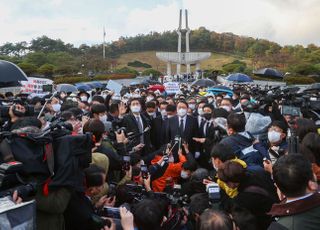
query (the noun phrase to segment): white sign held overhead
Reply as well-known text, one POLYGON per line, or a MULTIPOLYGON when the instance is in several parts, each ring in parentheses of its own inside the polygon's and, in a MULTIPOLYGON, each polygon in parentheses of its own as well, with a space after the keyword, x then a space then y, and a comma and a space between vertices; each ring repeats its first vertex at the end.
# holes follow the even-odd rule
POLYGON ((169 94, 175 94, 180 90, 179 83, 177 82, 167 82, 163 84, 165 88, 166 93, 169 94))
POLYGON ((120 84, 112 80, 109 80, 107 85, 106 88, 108 88, 108 89, 113 91, 117 94, 120 94, 120 92, 123 86, 120 84))

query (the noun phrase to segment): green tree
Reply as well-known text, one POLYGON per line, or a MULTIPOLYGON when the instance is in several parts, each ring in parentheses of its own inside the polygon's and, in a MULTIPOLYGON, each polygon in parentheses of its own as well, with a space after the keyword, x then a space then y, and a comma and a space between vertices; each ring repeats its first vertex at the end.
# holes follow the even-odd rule
POLYGON ((29 53, 25 56, 24 61, 24 62, 32 64, 38 67, 39 67, 44 64, 47 63, 47 57, 45 53, 41 52, 31 52, 33 53, 29 53))
POLYGON ((40 67, 38 68, 37 72, 46 76, 47 77, 52 77, 52 76, 54 72, 55 66, 51 64, 45 63, 47 64, 44 64, 40 67))
POLYGON ((53 71, 54 71, 55 74, 63 75, 66 74, 74 74, 76 71, 75 67, 71 65, 59 65, 61 66, 56 66, 53 71))
POLYGON ((120 69, 117 69, 113 72, 118 73, 130 73, 136 75, 136 76, 139 75, 139 72, 133 69, 131 69, 127 67, 124 67, 120 69))
POLYGON ((18 65, 26 74, 28 77, 31 73, 32 74, 36 73, 37 69, 37 66, 31 63, 21 62, 23 63, 19 63, 18 65))
POLYGON ((152 75, 154 77, 158 77, 164 74, 160 73, 162 72, 152 69, 147 69, 143 71, 142 74, 144 76, 148 76, 152 75))
POLYGON ((318 69, 317 66, 313 65, 309 63, 300 63, 302 64, 298 64, 291 67, 291 71, 297 74, 302 75, 308 75, 318 73, 318 69))
POLYGON ((48 63, 52 64, 56 66, 63 65, 73 65, 75 62, 75 58, 70 54, 66 52, 52 52, 47 55, 47 59, 48 63))

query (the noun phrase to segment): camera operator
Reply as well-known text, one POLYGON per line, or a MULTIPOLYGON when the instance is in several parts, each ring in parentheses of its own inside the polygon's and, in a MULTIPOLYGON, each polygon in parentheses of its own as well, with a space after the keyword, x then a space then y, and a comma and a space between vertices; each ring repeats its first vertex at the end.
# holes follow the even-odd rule
POLYGON ((237 230, 237 228, 231 216, 221 211, 217 211, 209 209, 205 210, 200 217, 200 219, 199 230, 209 230, 213 229, 218 230, 237 230))
POLYGON ((61 109, 61 105, 59 96, 55 95, 57 96, 55 96, 47 103, 46 108, 52 116, 53 114, 54 116, 59 114, 61 109))
POLYGON ((208 195, 207 193, 197 193, 190 197, 190 203, 188 209, 188 220, 186 226, 187 229, 198 229, 198 227, 200 223, 200 217, 201 215, 205 210, 210 208, 209 200, 208 195))
MULTIPOLYGON (((94 137, 95 137, 96 145, 97 149, 94 151, 99 152, 105 154, 109 159, 110 164, 109 169, 111 172, 115 170, 121 170, 122 162, 122 157, 125 153, 124 154, 123 140, 118 139, 120 142, 115 145, 118 149, 121 152, 114 151, 114 149, 110 148, 109 148, 105 145, 102 144, 104 137, 104 135, 106 135, 104 124, 102 123, 100 119, 91 119, 84 125, 83 130, 84 133, 89 132, 93 133, 94 137)), ((117 134, 119 136, 124 134, 117 134)))
POLYGON ((164 212, 161 204, 156 200, 145 199, 138 203, 133 206, 131 212, 124 207, 120 207, 121 225, 124 230, 131 230, 135 229, 144 230, 148 230, 152 229, 157 230, 161 230, 161 226, 165 218, 164 212))
POLYGON ((8 121, 6 121, 2 127, 2 131, 10 131, 14 123, 16 123, 19 119, 23 119, 24 115, 25 117, 26 109, 23 103, 21 102, 16 102, 15 104, 9 107, 9 112, 8 110, 9 117, 8 121))
POLYGON ((98 166, 92 165, 90 167, 84 170, 85 176, 85 193, 77 192, 73 192, 69 201, 68 206, 64 214, 65 218, 65 222, 66 229, 71 230, 93 230, 97 228, 93 219, 92 220, 92 216, 97 213, 98 209, 103 208, 101 207, 106 206, 113 207, 115 202, 114 198, 101 197, 94 207, 91 202, 92 197, 100 193, 103 187, 103 177, 100 170, 98 166))

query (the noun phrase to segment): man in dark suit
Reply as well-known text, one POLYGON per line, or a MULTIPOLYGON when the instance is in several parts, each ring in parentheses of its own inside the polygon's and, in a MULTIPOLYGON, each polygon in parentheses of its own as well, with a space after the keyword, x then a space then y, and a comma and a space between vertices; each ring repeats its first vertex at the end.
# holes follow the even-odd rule
POLYGON ((107 196, 101 197, 98 202, 93 205, 92 202, 92 197, 98 195, 102 191, 103 187, 104 179, 103 174, 104 170, 96 165, 92 165, 84 171, 85 175, 85 192, 75 191, 72 194, 66 210, 64 214, 65 221, 65 225, 66 229, 71 230, 90 230, 97 229, 93 220, 93 215, 97 215, 97 210, 105 206, 114 206, 115 198, 107 198, 107 196))
POLYGON ((157 110, 156 102, 154 101, 150 101, 145 104, 146 108, 146 111, 142 114, 145 115, 147 117, 150 122, 158 116, 161 114, 157 111, 157 110))
POLYGON ((131 134, 135 136, 134 137, 131 143, 129 143, 129 147, 134 147, 134 150, 140 152, 143 157, 152 151, 152 146, 150 138, 150 124, 148 120, 141 112, 141 104, 139 98, 132 98, 129 104, 130 108, 130 113, 124 116, 122 123, 123 125, 126 129, 127 134, 131 134), (138 135, 141 134, 143 135, 138 135))
POLYGON ((198 161, 201 167, 206 168, 208 169, 212 167, 211 163, 209 163, 211 150, 212 150, 213 146, 220 141, 223 135, 223 130, 214 123, 214 109, 213 105, 209 104, 207 104, 203 106, 203 117, 205 120, 205 122, 202 122, 200 127, 199 130, 199 138, 192 138, 199 144, 201 156, 198 161))
POLYGON ((156 150, 160 148, 164 143, 165 145, 165 137, 168 118, 167 117, 166 108, 168 104, 168 103, 164 101, 165 102, 160 103, 160 110, 161 114, 151 121, 151 141, 156 150))
MULTIPOLYGON (((196 120, 194 117, 187 115, 188 105, 185 101, 180 101, 177 105, 177 116, 175 116, 169 119, 168 122, 167 130, 166 135, 166 142, 168 142, 172 141, 178 136, 182 138, 182 140, 188 144, 190 151, 196 155, 198 148, 197 150, 197 145, 193 139, 193 137, 198 137, 198 125, 196 120)), ((174 156, 176 161, 177 154, 175 154, 176 150, 178 149, 175 149, 174 154, 174 156)))

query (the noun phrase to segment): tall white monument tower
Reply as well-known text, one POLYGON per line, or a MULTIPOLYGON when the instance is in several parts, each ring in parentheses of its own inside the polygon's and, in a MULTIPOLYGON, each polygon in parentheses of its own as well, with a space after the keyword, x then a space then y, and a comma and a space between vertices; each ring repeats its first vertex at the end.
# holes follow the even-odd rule
POLYGON ((196 66, 196 70, 200 70, 200 62, 207 59, 211 56, 211 52, 190 52, 189 36, 191 31, 188 25, 188 12, 189 11, 185 10, 185 16, 186 28, 182 30, 182 9, 180 9, 179 22, 179 26, 177 31, 178 37, 178 52, 157 52, 156 54, 157 58, 167 63, 167 75, 170 76, 172 75, 171 68, 172 63, 177 65, 176 74, 179 75, 181 74, 181 65, 186 65, 187 69, 187 74, 191 74, 191 64, 195 64, 196 66), (186 51, 182 53, 182 33, 184 33, 185 31, 186 41, 186 51))

